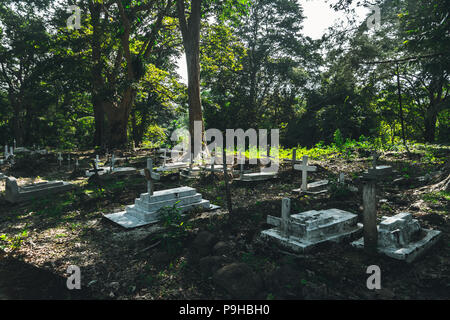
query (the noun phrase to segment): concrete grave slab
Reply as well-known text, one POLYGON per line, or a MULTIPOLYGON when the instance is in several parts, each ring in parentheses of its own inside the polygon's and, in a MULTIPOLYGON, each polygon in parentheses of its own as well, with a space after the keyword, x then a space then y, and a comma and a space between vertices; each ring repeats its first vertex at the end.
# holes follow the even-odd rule
POLYGON ((345 240, 351 240, 360 235, 362 231, 362 227, 357 224, 357 215, 338 209, 319 210, 313 210, 292 215, 283 214, 281 219, 267 215, 267 223, 276 226, 272 229, 261 231, 261 237, 275 241, 280 245, 293 251, 302 253, 307 252, 317 247, 318 245, 329 241, 334 242, 341 242, 345 240))
POLYGON ((75 185, 62 181, 54 181, 44 182, 22 186, 18 186, 17 181, 14 177, 7 177, 6 181, 5 192, 5 198, 8 202, 15 203, 27 201, 37 198, 41 198, 56 193, 68 191, 73 189, 75 185))
POLYGON ((190 187, 181 187, 171 189, 156 191, 151 195, 148 193, 141 194, 140 197, 135 200, 135 204, 127 206, 125 211, 104 215, 104 217, 126 228, 133 228, 157 222, 160 220, 160 215, 159 210, 164 207, 176 205, 176 206, 181 212, 185 212, 197 208, 208 210, 218 209, 219 207, 211 204, 208 200, 202 199, 201 194, 197 193, 195 189, 190 187))
MULTIPOLYGON (((404 212, 391 217, 384 217, 377 227, 378 233, 377 251, 397 260, 402 260, 408 263, 412 262, 424 253, 440 239, 441 232, 437 230, 427 229, 422 229, 419 224, 418 220, 413 218, 410 213, 404 212)), ((364 238, 358 240, 351 243, 353 247, 360 248, 364 248, 364 238)))

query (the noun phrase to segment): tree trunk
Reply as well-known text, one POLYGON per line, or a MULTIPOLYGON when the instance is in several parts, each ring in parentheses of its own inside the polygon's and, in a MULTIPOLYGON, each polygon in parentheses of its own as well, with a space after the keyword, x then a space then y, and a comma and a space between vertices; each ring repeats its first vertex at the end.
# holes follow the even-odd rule
POLYGON ((425 117, 425 127, 424 138, 426 142, 433 143, 435 140, 436 123, 437 119, 437 112, 434 110, 436 109, 434 105, 431 105, 427 111, 425 117))
POLYGON ((188 21, 186 20, 184 0, 177 0, 177 12, 185 50, 188 76, 188 88, 189 110, 189 130, 191 137, 191 153, 193 153, 195 158, 203 148, 204 144, 204 127, 200 91, 200 53, 199 49, 200 41, 201 2, 201 0, 191 0, 191 12, 188 21), (201 121, 201 132, 199 137, 195 137, 194 132, 194 125, 195 121, 201 121), (199 148, 195 149, 196 144, 194 143, 197 138, 201 140, 196 142, 199 148))

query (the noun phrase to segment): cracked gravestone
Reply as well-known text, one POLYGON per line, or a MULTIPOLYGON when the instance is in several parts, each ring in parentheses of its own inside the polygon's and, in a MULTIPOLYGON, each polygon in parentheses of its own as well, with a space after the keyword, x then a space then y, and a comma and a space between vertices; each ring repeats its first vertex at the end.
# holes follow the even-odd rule
POLYGON ((308 211, 292 215, 290 215, 290 199, 284 198, 282 202, 282 214, 281 218, 274 217, 269 215, 267 217, 267 223, 276 227, 271 229, 262 231, 261 238, 269 239, 290 250, 301 253, 310 251, 322 243, 329 242, 341 242, 348 239, 353 239, 361 233, 362 227, 357 224, 357 215, 339 209, 315 210, 308 211))
MULTIPOLYGON (((404 212, 391 217, 385 217, 379 224, 377 228, 378 232, 377 251, 390 257, 398 260, 402 260, 410 263, 426 252, 429 248, 437 242, 441 235, 441 231, 430 229, 422 229, 417 219, 414 219, 410 213, 404 212)), ((351 243, 353 247, 360 248, 364 248, 364 238, 358 240, 351 243)))

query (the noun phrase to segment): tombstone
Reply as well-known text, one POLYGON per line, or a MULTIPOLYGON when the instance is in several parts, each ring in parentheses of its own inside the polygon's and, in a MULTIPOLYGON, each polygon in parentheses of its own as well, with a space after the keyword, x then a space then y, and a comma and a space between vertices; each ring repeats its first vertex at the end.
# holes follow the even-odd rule
POLYGON ((116 176, 127 175, 131 175, 136 173, 137 169, 133 167, 115 167, 115 166, 112 162, 112 160, 114 160, 114 164, 117 160, 114 156, 111 158, 111 166, 99 166, 99 157, 100 156, 96 155, 96 159, 94 161, 94 168, 85 171, 85 176, 90 177, 96 174, 96 172, 99 176, 109 174, 116 176))
MULTIPOLYGON (((239 178, 235 179, 237 181, 249 182, 260 181, 265 181, 270 179, 277 178, 277 172, 265 172, 259 171, 261 172, 255 172, 245 173, 244 168, 244 163, 242 160, 240 164, 239 178)), ((242 159, 241 154, 240 154, 238 159, 242 159)))
POLYGON ((262 231, 260 236, 264 239, 272 240, 283 247, 293 251, 302 253, 307 252, 326 242, 342 242, 346 240, 352 240, 361 234, 362 227, 357 224, 358 215, 338 209, 319 210, 319 211, 313 210, 292 215, 290 215, 290 202, 283 198, 282 207, 282 217, 279 218, 267 215, 267 223, 276 227, 271 229, 262 231))
POLYGON ((61 163, 63 160, 61 153, 60 151, 58 154, 58 158, 57 159, 59 163, 60 168, 61 167, 61 163))
POLYGON ((189 163, 181 161, 179 161, 182 157, 182 155, 176 159, 172 159, 172 157, 168 157, 167 155, 168 153, 172 153, 172 150, 164 148, 163 149, 159 149, 157 152, 164 155, 159 156, 163 159, 163 165, 157 168, 156 167, 156 171, 161 172, 168 171, 172 171, 181 169, 189 167, 189 163), (169 163, 168 160, 173 160, 169 163))
MULTIPOLYGON (((377 230, 378 230, 377 251, 392 258, 410 263, 422 255, 433 245, 438 241, 441 235, 441 231, 430 229, 422 229, 417 219, 414 219, 410 213, 404 212, 391 217, 383 217, 383 219, 379 224, 377 230)), ((360 248, 365 248, 364 237, 351 243, 353 247, 360 248)))
POLYGON ((300 165, 294 165, 294 169, 297 170, 302 171, 302 183, 301 188, 293 190, 293 192, 316 194, 327 192, 326 186, 328 186, 329 182, 328 180, 321 180, 311 183, 307 183, 307 172, 315 172, 318 168, 315 166, 308 166, 308 156, 304 154, 302 162, 300 165))
POLYGON ((346 184, 345 183, 345 175, 342 171, 339 175, 338 179, 338 183, 342 185, 346 184))
POLYGON ((135 204, 127 206, 125 211, 104 215, 104 217, 126 228, 132 228, 158 222, 160 219, 160 209, 164 207, 170 207, 175 205, 182 213, 196 208, 200 208, 206 210, 213 210, 220 207, 211 204, 208 200, 202 199, 202 195, 196 192, 196 189, 189 187, 181 187, 158 191, 154 191, 154 187, 153 180, 159 180, 160 175, 154 172, 152 166, 152 161, 149 157, 147 160, 147 168, 143 170, 147 183, 147 193, 142 194, 135 200, 135 204))
POLYGON ((57 193, 71 190, 75 187, 71 184, 63 181, 52 181, 44 182, 22 186, 18 186, 16 179, 13 177, 9 177, 6 179, 5 194, 5 200, 9 202, 14 203, 23 202, 43 197, 57 193))
POLYGON ((377 165, 377 161, 381 155, 372 150, 371 154, 372 158, 372 167, 368 169, 368 171, 363 174, 363 177, 369 179, 376 179, 384 176, 388 176, 392 174, 392 167, 387 165, 377 165))

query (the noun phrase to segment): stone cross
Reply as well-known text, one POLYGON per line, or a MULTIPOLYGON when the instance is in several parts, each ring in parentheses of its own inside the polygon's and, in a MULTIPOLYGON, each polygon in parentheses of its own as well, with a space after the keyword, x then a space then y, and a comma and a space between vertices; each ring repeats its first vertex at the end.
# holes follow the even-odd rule
POLYGON ((380 154, 378 154, 374 149, 371 153, 373 160, 372 158, 372 163, 373 169, 376 169, 377 165, 376 164, 377 161, 380 156, 380 154))
POLYGON ((96 169, 98 170, 99 168, 98 163, 99 165, 99 157, 100 156, 96 155, 95 164, 96 169))
POLYGON ((114 169, 115 161, 116 161, 114 153, 113 153, 111 157, 111 172, 115 170, 114 169))
POLYGON ((288 238, 292 232, 300 234, 303 232, 302 227, 295 222, 291 220, 290 216, 291 204, 291 200, 288 198, 282 198, 282 209, 281 218, 276 217, 269 215, 267 217, 267 223, 276 227, 278 227, 280 232, 284 237, 288 238))
POLYGON ((307 165, 308 161, 308 157, 306 154, 304 157, 303 155, 303 160, 301 165, 294 165, 294 169, 302 171, 302 182, 301 189, 302 191, 306 191, 307 189, 307 172, 312 172, 316 171, 317 167, 315 166, 309 166, 307 165))
POLYGON ((288 198, 283 198, 282 201, 282 207, 281 224, 281 228, 280 228, 283 234, 287 237, 289 237, 289 224, 291 205, 291 200, 288 198))
POLYGON ((14 154, 14 150, 13 146, 10 146, 10 155, 13 156, 14 154))
POLYGON ((345 180, 345 175, 342 171, 339 175, 338 181, 340 184, 344 184, 345 180))
POLYGON ((154 189, 153 184, 153 180, 160 180, 160 174, 153 172, 153 162, 151 158, 147 158, 147 168, 144 169, 144 174, 145 178, 147 181, 147 190, 149 195, 152 196, 153 194, 154 189))
POLYGON ((9 155, 8 149, 8 145, 5 145, 5 149, 4 154, 5 160, 8 159, 9 155))
POLYGON ((58 159, 57 159, 59 162, 59 166, 61 166, 61 163, 63 159, 61 153, 62 152, 59 152, 58 157, 58 159))
POLYGON ((363 186, 363 221, 364 243, 364 247, 367 252, 371 253, 375 253, 377 248, 378 237, 377 222, 376 218, 377 214, 376 205, 376 190, 374 181, 370 181, 363 186))
POLYGON ((296 148, 293 149, 292 158, 292 169, 295 170, 296 154, 296 148))

